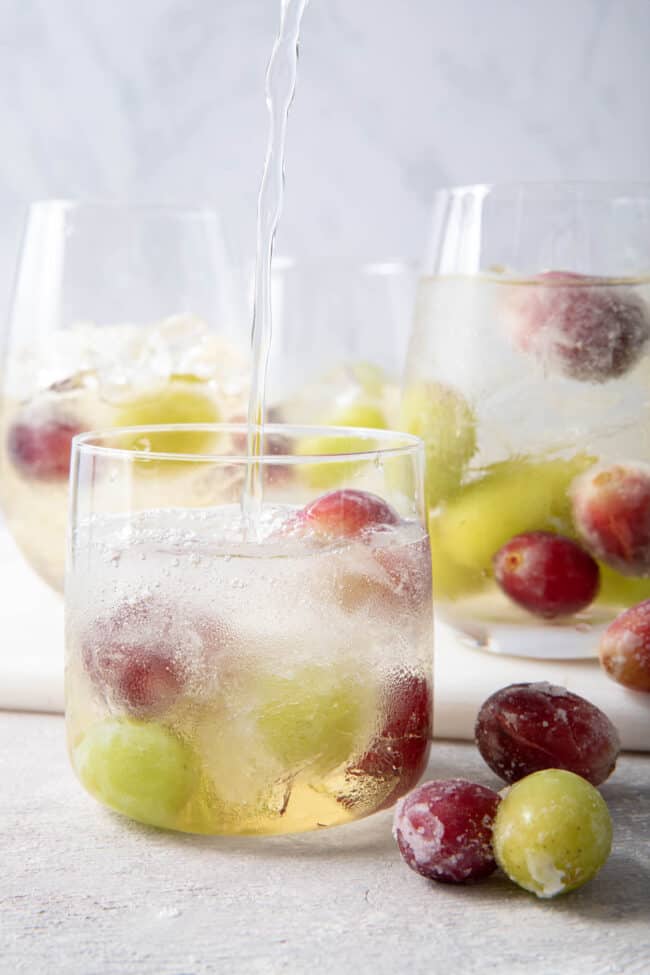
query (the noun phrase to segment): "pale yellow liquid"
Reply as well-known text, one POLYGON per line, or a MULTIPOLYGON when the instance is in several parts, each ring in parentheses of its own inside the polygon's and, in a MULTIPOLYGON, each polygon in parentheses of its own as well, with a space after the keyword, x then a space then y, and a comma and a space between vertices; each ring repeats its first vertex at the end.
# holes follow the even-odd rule
MULTIPOLYGON (((455 429, 451 412, 448 426, 435 429, 427 452, 431 510, 430 514, 434 593, 441 617, 447 619, 468 642, 502 652, 530 656, 595 656, 600 631, 620 610, 650 596, 650 579, 629 578, 601 564, 601 589, 594 603, 576 615, 547 622, 517 606, 500 591, 493 578, 491 558, 512 535, 539 529, 579 537, 571 518, 571 474, 565 479, 545 475, 545 464, 564 464, 576 474, 597 462, 650 463, 650 343, 646 342, 624 375, 601 381, 585 381, 569 376, 548 361, 524 353, 512 340, 513 294, 518 308, 527 291, 534 300, 536 283, 492 275, 432 277, 421 282, 408 360, 405 388, 427 383, 453 390, 471 412, 475 450, 466 447, 471 438, 466 427, 455 429), (497 471, 500 485, 494 490, 480 491, 481 480, 497 471)), ((601 282, 614 300, 631 301, 650 308, 650 281, 643 279, 601 282)))
MULTIPOLYGON (((35 354, 29 365, 19 376, 13 360, 8 362, 4 396, 0 402, 0 498, 7 523, 19 547, 31 565, 46 582, 58 591, 63 591, 65 552, 65 535, 68 511, 68 476, 35 477, 10 455, 8 448, 10 432, 14 424, 69 420, 82 431, 110 429, 117 426, 180 422, 208 422, 242 420, 246 407, 248 383, 242 359, 224 344, 222 372, 214 375, 210 358, 197 369, 197 374, 174 372, 149 378, 128 373, 125 383, 109 384, 92 369, 74 370, 79 364, 71 354, 65 379, 45 388, 25 388, 48 364, 46 358, 40 364, 35 354)), ((182 450, 186 443, 180 433, 173 442, 174 450, 182 450)), ((123 337, 119 327, 112 327, 117 349, 123 337)), ((93 347, 92 333, 85 327, 84 343, 93 347)), ((187 467, 187 477, 196 481, 196 467, 187 467)), ((158 494, 157 482, 151 477, 148 489, 158 494)), ((190 494, 202 493, 201 479, 190 494)), ((177 483, 180 471, 177 467, 174 473, 177 483)), ((102 330, 97 328, 97 338, 101 340, 102 330)), ((114 365, 119 368, 119 350, 114 365)))
POLYGON ((66 645, 67 734, 73 767, 96 798, 129 815, 167 828, 204 833, 284 833, 335 825, 370 814, 414 784, 413 770, 401 767, 402 747, 419 756, 417 778, 428 753, 432 629, 428 543, 420 528, 411 523, 377 536, 377 546, 401 559, 407 574, 387 574, 368 539, 327 548, 265 540, 261 545, 218 543, 219 512, 185 512, 181 520, 178 510, 144 513, 129 521, 130 541, 125 545, 121 522, 108 519, 77 535, 69 584, 66 645), (172 733, 192 752, 199 772, 190 794, 173 816, 150 810, 144 815, 90 785, 77 761, 87 734, 113 720, 154 723, 172 733), (150 714, 137 709, 110 680, 100 679, 89 662, 107 640, 105 622, 153 599, 160 610, 129 632, 128 646, 169 644, 187 676, 184 688, 169 706, 150 714), (159 621, 168 608, 174 616, 170 631, 162 632, 159 621), (421 689, 414 703, 399 690, 414 684, 421 689), (222 635, 214 653, 215 626, 222 635), (404 725, 404 709, 415 717, 404 725))

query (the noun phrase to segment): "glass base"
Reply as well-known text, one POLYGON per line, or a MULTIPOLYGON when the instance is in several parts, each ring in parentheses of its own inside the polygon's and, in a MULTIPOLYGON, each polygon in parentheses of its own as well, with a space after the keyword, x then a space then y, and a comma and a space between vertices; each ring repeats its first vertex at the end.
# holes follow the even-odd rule
POLYGON ((447 617, 444 621, 453 629, 458 639, 466 646, 498 654, 524 658, 556 660, 570 660, 593 659, 597 658, 600 639, 607 623, 591 624, 547 624, 529 625, 516 622, 511 623, 492 621, 461 620, 447 617))

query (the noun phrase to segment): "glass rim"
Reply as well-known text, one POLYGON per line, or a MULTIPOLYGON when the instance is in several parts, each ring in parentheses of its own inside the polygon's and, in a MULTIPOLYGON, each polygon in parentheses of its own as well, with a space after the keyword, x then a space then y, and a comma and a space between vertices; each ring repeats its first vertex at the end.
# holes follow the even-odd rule
POLYGON ((501 194, 505 197, 526 194, 533 198, 544 199, 545 195, 553 194, 558 197, 590 199, 588 194, 592 194, 591 199, 598 200, 605 200, 628 195, 632 198, 650 201, 650 180, 602 179, 559 179, 557 180, 514 180, 461 184, 440 187, 434 191, 434 199, 450 196, 455 198, 474 195, 483 197, 501 194))
POLYGON ((304 425, 274 423, 254 427, 255 431, 270 435, 293 436, 297 439, 315 437, 365 438, 374 441, 374 446, 365 450, 358 449, 336 453, 309 453, 301 454, 263 453, 257 459, 244 454, 228 454, 215 451, 203 452, 157 451, 119 446, 108 446, 100 441, 112 438, 116 440, 129 436, 152 434, 187 433, 238 434, 247 433, 249 428, 246 423, 177 423, 111 428, 89 431, 76 435, 72 440, 72 456, 87 455, 146 461, 199 462, 249 466, 253 458, 264 465, 286 465, 299 466, 304 464, 323 463, 337 464, 368 461, 378 456, 394 458, 424 451, 423 441, 414 435, 399 431, 359 427, 304 425))

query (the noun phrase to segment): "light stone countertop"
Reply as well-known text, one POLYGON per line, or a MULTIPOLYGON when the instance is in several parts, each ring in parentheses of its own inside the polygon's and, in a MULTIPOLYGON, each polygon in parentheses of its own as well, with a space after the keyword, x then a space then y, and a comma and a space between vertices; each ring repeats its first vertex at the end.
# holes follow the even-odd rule
MULTIPOLYGON (((497 875, 480 885, 463 889, 432 884, 412 873, 400 859, 390 833, 390 813, 382 813, 363 822, 317 834, 267 839, 215 839, 160 832, 133 824, 106 811, 82 792, 67 765, 62 720, 59 716, 0 712, 2 791, 0 802, 0 973, 39 975, 201 975, 205 973, 387 973, 473 975, 504 972, 508 975, 649 975, 650 959, 650 755, 625 754, 614 776, 602 789, 615 821, 615 844, 610 859, 597 878, 581 890, 554 901, 538 901, 497 875)), ((429 777, 465 776, 495 787, 496 782, 472 744, 434 742, 429 777)))

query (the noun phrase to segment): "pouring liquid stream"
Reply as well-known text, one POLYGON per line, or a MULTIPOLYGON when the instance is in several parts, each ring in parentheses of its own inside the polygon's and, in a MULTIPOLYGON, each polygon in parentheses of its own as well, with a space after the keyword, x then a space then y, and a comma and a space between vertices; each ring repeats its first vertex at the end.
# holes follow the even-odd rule
POLYGON ((266 75, 266 97, 270 122, 268 145, 258 201, 254 305, 251 343, 252 347, 252 371, 248 415, 248 433, 247 442, 248 466, 242 497, 242 508, 247 535, 258 538, 263 496, 263 465, 258 461, 264 452, 265 394, 272 331, 271 265, 274 241, 281 212, 284 190, 284 161, 288 113, 294 96, 298 57, 298 42, 301 20, 309 0, 283 0, 280 30, 273 48, 266 75))

